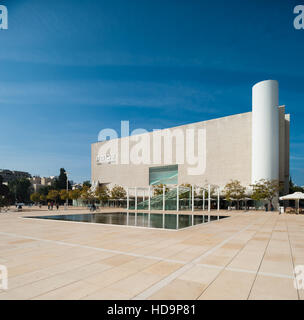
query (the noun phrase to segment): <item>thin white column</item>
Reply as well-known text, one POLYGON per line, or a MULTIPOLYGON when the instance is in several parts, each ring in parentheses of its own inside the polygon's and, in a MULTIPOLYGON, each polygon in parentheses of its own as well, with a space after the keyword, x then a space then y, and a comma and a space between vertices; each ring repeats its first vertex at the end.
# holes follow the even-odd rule
POLYGON ((129 186, 127 189, 127 210, 129 210, 129 186))
POLYGON ((194 215, 192 213, 192 227, 194 224, 194 215))
POLYGON ((210 189, 210 185, 208 185, 208 212, 210 212, 211 208, 211 200, 210 196, 211 190, 210 189))
POLYGON ((179 211, 179 186, 177 186, 177 211, 179 211))
POLYGON ((218 187, 217 194, 217 203, 218 201, 217 205, 217 209, 219 212, 220 208, 220 191, 218 187))
POLYGON ((151 220, 150 214, 149 212, 148 215, 148 227, 151 227, 150 218, 151 220))
POLYGON ((191 189, 192 193, 191 191, 192 201, 192 213, 194 210, 194 185, 192 185, 192 191, 191 189))
POLYGON ((135 187, 135 210, 137 210, 137 187, 135 187))
POLYGON ((163 186, 163 211, 165 211, 165 186, 163 186))
POLYGON ((165 214, 161 215, 163 216, 163 222, 162 220, 163 224, 163 228, 165 228, 165 214))
POLYGON ((177 219, 176 229, 178 230, 179 228, 179 214, 176 215, 177 219))
POLYGON ((149 193, 148 206, 149 212, 151 209, 151 186, 149 186, 149 193))
POLYGON ((145 200, 145 189, 143 189, 143 203, 145 200))

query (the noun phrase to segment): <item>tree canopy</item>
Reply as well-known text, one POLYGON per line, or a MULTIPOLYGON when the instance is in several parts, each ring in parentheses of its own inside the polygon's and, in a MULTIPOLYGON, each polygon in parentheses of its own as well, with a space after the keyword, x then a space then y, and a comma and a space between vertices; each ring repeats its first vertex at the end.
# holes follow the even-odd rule
POLYGON ((279 189, 279 182, 276 180, 269 180, 261 179, 256 183, 252 185, 253 191, 252 196, 251 196, 253 200, 258 200, 256 201, 264 200, 268 200, 272 205, 272 201, 274 197, 278 195, 279 189))
POLYGON ((112 188, 111 193, 111 198, 114 199, 122 199, 126 197, 126 192, 124 188, 120 186, 116 185, 112 188))
MULTIPOLYGON (((66 172, 64 168, 62 168, 61 167, 59 176, 55 179, 53 188, 59 191, 63 189, 66 189, 67 185, 67 177, 66 172)), ((68 183, 68 187, 69 191, 71 189, 71 185, 69 181, 68 183)))

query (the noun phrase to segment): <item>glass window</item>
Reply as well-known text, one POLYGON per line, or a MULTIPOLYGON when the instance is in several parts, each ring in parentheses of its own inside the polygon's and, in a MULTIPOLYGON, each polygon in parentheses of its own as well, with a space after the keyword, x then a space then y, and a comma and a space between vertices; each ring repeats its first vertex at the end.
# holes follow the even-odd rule
POLYGON ((169 166, 155 167, 149 168, 149 183, 150 185, 169 184, 178 184, 178 165, 173 165, 169 166))

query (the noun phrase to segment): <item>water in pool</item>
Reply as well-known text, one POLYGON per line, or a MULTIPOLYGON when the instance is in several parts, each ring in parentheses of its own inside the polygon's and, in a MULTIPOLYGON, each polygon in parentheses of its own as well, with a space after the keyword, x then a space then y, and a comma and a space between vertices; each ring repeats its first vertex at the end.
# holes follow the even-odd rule
POLYGON ((191 226, 209 222, 209 217, 211 221, 218 220, 227 217, 225 216, 192 215, 178 214, 158 214, 121 212, 119 213, 106 213, 84 214, 58 215, 25 217, 26 218, 32 218, 56 220, 93 223, 134 226, 140 227, 144 227, 168 229, 172 229, 174 230, 186 228, 191 226))

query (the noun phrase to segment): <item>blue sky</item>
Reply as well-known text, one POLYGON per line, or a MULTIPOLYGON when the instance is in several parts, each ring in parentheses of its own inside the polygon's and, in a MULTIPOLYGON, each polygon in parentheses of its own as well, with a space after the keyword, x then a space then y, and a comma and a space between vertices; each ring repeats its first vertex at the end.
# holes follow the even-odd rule
POLYGON ((295 30, 293 26, 293 8, 302 1, 282 0, 215 1, 183 0, 134 0, 88 1, 66 0, 55 1, 33 0, 0 0, 0 4, 6 5, 9 13, 9 30, 0 30, 0 118, 1 122, 0 147, 0 168, 22 170, 43 176, 58 174, 59 168, 64 166, 70 173, 73 180, 79 182, 90 178, 90 144, 96 141, 100 130, 106 128, 119 129, 121 120, 130 120, 131 129, 142 128, 150 130, 210 119, 251 110, 251 88, 256 82, 267 79, 277 79, 280 84, 280 105, 287 105, 287 112, 291 114, 291 175, 296 183, 304 186, 304 109, 304 30, 295 30))

